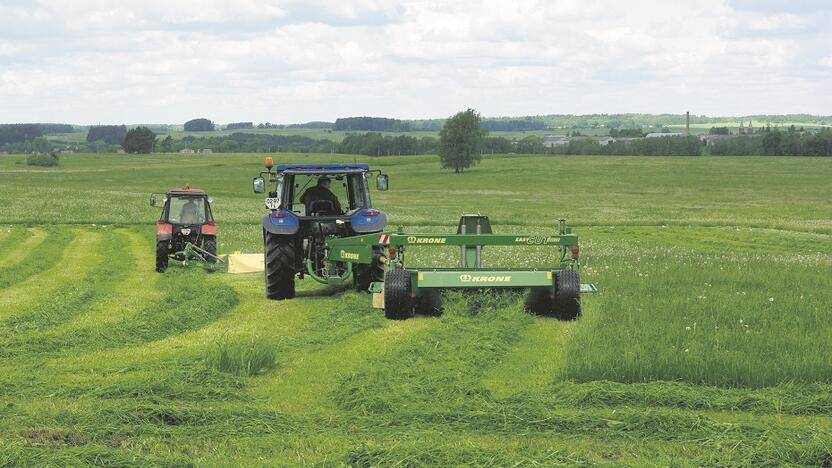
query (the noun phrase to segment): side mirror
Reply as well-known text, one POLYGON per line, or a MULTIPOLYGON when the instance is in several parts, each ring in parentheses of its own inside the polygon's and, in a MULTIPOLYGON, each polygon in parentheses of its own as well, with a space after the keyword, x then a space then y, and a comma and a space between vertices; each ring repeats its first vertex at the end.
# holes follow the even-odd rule
POLYGON ((151 194, 150 199, 150 206, 155 207, 157 203, 157 199, 155 194, 151 194))
POLYGON ((253 178, 253 189, 254 193, 264 193, 265 191, 265 181, 263 177, 259 176, 253 178))
POLYGON ((388 175, 384 174, 380 174, 377 176, 376 183, 376 187, 378 191, 387 191, 389 187, 389 182, 388 175))

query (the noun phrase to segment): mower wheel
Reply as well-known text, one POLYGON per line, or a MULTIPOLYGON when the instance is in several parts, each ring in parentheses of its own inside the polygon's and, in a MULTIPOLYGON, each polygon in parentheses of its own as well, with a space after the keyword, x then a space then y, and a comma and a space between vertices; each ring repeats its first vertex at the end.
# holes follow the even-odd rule
POLYGON ((413 301, 411 295, 411 279, 409 271, 402 269, 393 269, 387 273, 384 283, 384 310, 386 318, 394 320, 403 320, 413 316, 413 301))
POLYGON ((355 289, 360 292, 369 292, 369 289, 372 282, 384 282, 384 267, 378 260, 380 253, 381 255, 380 249, 373 249, 373 259, 371 264, 365 264, 353 263, 353 280, 355 289))
POLYGON ((217 256, 217 240, 215 236, 205 236, 203 244, 203 249, 210 254, 204 259, 209 263, 216 263, 217 261, 216 254, 217 256))
POLYGON ((166 240, 159 240, 156 244, 156 271, 160 273, 164 272, 167 269, 169 257, 168 256, 169 252, 168 241, 166 240))
POLYGON ((547 316, 553 315, 553 298, 555 291, 553 286, 549 287, 536 287, 531 289, 525 303, 525 309, 536 315, 547 316))
POLYGON ((563 320, 576 320, 581 314, 580 287, 579 273, 575 271, 569 270, 565 270, 558 273, 557 278, 556 295, 554 309, 556 316, 563 320))
POLYGON ((295 270, 295 252, 294 239, 264 232, 264 238, 265 250, 264 254, 266 295, 268 299, 277 300, 289 299, 295 297, 295 286, 294 282, 295 270))

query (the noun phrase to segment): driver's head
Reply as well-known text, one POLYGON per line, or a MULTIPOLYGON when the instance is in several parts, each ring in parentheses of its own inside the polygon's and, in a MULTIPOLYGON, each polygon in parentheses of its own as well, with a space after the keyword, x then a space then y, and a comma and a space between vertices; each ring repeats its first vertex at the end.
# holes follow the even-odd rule
POLYGON ((320 177, 318 180, 317 184, 322 187, 328 189, 330 189, 329 188, 331 184, 331 180, 327 177, 320 177))

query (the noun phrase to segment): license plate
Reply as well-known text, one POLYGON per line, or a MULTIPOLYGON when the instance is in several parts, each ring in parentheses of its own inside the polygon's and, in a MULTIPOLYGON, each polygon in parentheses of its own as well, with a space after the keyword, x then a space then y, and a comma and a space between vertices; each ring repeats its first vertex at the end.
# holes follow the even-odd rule
POLYGON ((186 229, 182 229, 181 232, 184 235, 189 235, 191 233, 191 229, 189 228, 184 228, 186 229))
POLYGON ((280 202, 279 198, 266 198, 265 200, 265 204, 266 208, 274 210, 274 209, 278 209, 280 202))

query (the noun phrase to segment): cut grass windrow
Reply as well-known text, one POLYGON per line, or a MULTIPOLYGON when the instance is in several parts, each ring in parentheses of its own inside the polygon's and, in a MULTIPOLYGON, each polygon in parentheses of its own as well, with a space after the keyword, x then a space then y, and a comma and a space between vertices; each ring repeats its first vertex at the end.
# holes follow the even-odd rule
POLYGON ((38 229, 29 229, 21 227, 16 227, 4 229, 0 227, 0 254, 0 270, 16 263, 25 258, 32 249, 45 239, 46 235, 45 231, 38 229))
POLYGON ((48 230, 46 238, 32 249, 25 257, 16 263, 0 269, 0 289, 7 288, 26 279, 49 269, 60 262, 67 247, 74 236, 69 230, 52 228, 48 230))
POLYGON ((116 347, 127 347, 162 339, 201 327, 212 322, 228 312, 238 301, 238 297, 234 290, 213 279, 208 279, 205 272, 197 270, 177 270, 173 269, 158 279, 158 286, 166 296, 160 303, 152 303, 121 321, 81 329, 62 332, 44 332, 33 340, 22 339, 11 343, 12 347, 25 347, 30 354, 59 354, 71 351, 75 352, 92 351, 116 347))
POLYGON ((832 386, 825 384, 809 384, 789 383, 758 389, 710 387, 679 382, 655 382, 632 384, 604 381, 583 382, 560 381, 547 388, 544 398, 554 405, 581 408, 654 407, 662 407, 695 410, 743 412, 763 414, 817 415, 832 416, 832 386))
POLYGON ((427 332, 413 337, 406 344, 388 354, 369 360, 367 365, 344 380, 333 397, 341 408, 350 411, 374 413, 396 411, 406 408, 445 406, 455 406, 462 403, 477 406, 479 401, 489 398, 489 391, 482 385, 481 378, 488 368, 504 356, 535 318, 522 312, 522 297, 516 294, 502 294, 491 292, 478 295, 447 294, 445 300, 445 312, 427 332))
POLYGON ((146 304, 160 300, 162 296, 161 292, 151 287, 157 279, 158 275, 155 271, 155 258, 152 254, 153 248, 144 236, 130 230, 117 230, 113 232, 122 235, 125 243, 115 256, 109 257, 107 261, 121 265, 116 267, 124 269, 125 276, 116 291, 104 300, 96 302, 69 321, 60 326, 60 331, 84 328, 107 323, 117 322, 132 314, 146 304))
MULTIPOLYGON (((109 232, 84 260, 99 266, 83 277, 75 279, 51 294, 31 308, 21 311, 4 321, 0 330, 0 339, 8 344, 2 352, 7 357, 17 343, 25 343, 35 340, 42 330, 49 330, 61 323, 67 321, 90 307, 96 302, 107 298, 116 291, 127 272, 134 266, 131 257, 117 262, 111 260, 120 256, 123 248, 124 235, 109 232)), ((24 349, 25 353, 30 349, 24 349)))

